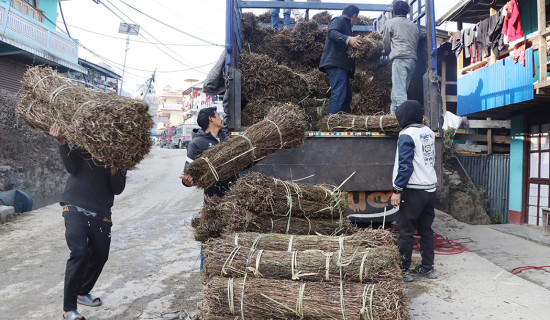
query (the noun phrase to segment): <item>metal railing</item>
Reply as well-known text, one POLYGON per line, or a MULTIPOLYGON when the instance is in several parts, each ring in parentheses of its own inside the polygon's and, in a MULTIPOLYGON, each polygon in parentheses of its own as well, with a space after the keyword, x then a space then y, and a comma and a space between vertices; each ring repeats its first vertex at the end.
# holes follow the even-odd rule
POLYGON ((0 37, 10 39, 16 43, 20 43, 35 49, 44 51, 76 64, 78 63, 78 41, 70 38, 65 35, 47 27, 46 25, 23 14, 12 8, 8 3, 0 2, 0 37))

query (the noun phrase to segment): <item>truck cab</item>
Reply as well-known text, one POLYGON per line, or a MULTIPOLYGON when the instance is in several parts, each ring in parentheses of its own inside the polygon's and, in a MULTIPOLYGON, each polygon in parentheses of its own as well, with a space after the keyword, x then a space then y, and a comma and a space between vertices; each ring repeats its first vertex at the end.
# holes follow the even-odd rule
POLYGON ((160 140, 160 146, 161 148, 165 147, 169 148, 173 148, 172 142, 172 138, 176 133, 177 127, 175 126, 169 126, 161 133, 160 140))
POLYGON ((197 126, 185 125, 183 124, 176 127, 176 132, 173 136, 171 140, 171 148, 186 149, 193 136, 193 134, 197 132, 200 128, 197 126))
MULTIPOLYGON (((352 222, 359 223, 396 220, 396 210, 390 203, 392 191, 392 175, 398 136, 377 132, 363 132, 359 134, 351 132, 307 132, 306 141, 300 148, 279 151, 269 156, 249 169, 284 180, 306 179, 299 181, 304 183, 333 185, 348 193, 349 217, 352 222)), ((307 10, 343 10, 347 5, 354 4, 360 9, 360 13, 378 11, 380 15, 371 26, 354 26, 352 31, 383 31, 385 19, 391 18, 392 1, 386 0, 384 4, 375 4, 301 2, 226 0, 227 8, 225 62, 225 73, 229 99, 223 103, 228 104, 229 120, 228 125, 235 135, 246 128, 241 127, 241 84, 242 76, 238 66, 239 58, 243 45, 241 30, 241 15, 243 9, 257 9, 283 8, 307 10)), ((410 18, 416 24, 421 35, 418 50, 417 68, 409 90, 409 98, 421 101, 431 129, 439 135, 442 114, 442 107, 439 83, 437 75, 437 54, 434 12, 434 0, 408 0, 411 9, 410 18)), ((436 142, 437 163, 436 170, 441 178, 442 143, 439 137, 436 142)), ((440 177, 439 186, 442 184, 440 177)))

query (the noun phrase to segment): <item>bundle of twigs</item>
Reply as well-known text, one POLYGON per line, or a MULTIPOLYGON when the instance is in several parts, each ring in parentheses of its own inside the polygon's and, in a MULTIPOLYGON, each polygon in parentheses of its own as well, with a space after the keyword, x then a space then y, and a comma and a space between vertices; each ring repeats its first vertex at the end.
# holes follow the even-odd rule
POLYGON ((305 139, 305 130, 306 126, 303 113, 296 105, 288 104, 284 106, 271 109, 264 120, 253 125, 241 135, 219 144, 205 151, 186 168, 185 173, 193 176, 194 185, 205 189, 212 186, 218 181, 224 180, 241 172, 256 161, 260 160, 277 150, 294 148, 302 144, 305 139))
POLYGON ((334 114, 323 117, 318 124, 320 130, 325 131, 347 132, 352 131, 371 131, 391 133, 399 132, 402 129, 399 124, 395 115, 391 114, 373 116, 344 114, 334 114))
POLYGON ((357 248, 388 246, 394 245, 394 240, 391 233, 382 229, 361 229, 348 236, 337 237, 322 235, 298 235, 278 234, 272 233, 266 234, 262 234, 250 232, 234 234, 230 233, 226 233, 222 235, 222 239, 233 244, 245 247, 252 247, 254 242, 257 249, 272 250, 278 251, 281 250, 297 250, 301 251, 312 250, 320 250, 330 252, 337 251, 342 245, 347 252, 352 252, 357 250, 357 248))
POLYGON ((48 134, 51 126, 55 123, 59 123, 61 133, 73 144, 88 151, 94 158, 106 166, 124 169, 132 168, 143 159, 150 150, 151 145, 150 132, 153 122, 148 112, 148 106, 144 101, 122 97, 115 94, 86 88, 59 74, 51 68, 37 66, 28 69, 23 77, 22 84, 23 97, 16 111, 18 116, 30 126, 48 134))
POLYGON ((401 274, 399 264, 399 253, 395 246, 367 248, 361 247, 351 251, 342 250, 329 252, 320 250, 292 251, 257 250, 232 244, 224 240, 216 239, 207 242, 205 250, 205 267, 203 271, 206 277, 218 276, 231 277, 241 277, 248 273, 247 275, 262 278, 319 281, 338 281, 343 280, 361 282, 365 281, 374 282, 393 280, 397 280, 401 274))
POLYGON ((223 198, 215 197, 208 199, 206 204, 202 209, 199 221, 194 222, 195 228, 195 240, 203 242, 211 238, 219 238, 223 232, 251 232, 293 234, 314 234, 335 235, 348 234, 355 231, 355 227, 351 225, 348 219, 310 219, 306 217, 286 216, 276 216, 268 212, 255 213, 246 208, 238 205, 234 202, 225 200, 227 196, 223 198))
POLYGON ((327 282, 300 282, 288 280, 258 279, 249 277, 243 278, 230 278, 214 277, 209 279, 204 295, 206 302, 201 311, 201 315, 206 319, 234 319, 238 316, 242 319, 356 319, 404 320, 409 318, 406 306, 406 299, 401 283, 397 281, 390 281, 374 284, 364 284, 349 282, 340 284, 327 282))
POLYGON ((233 202, 238 206, 243 207, 259 215, 292 216, 304 217, 312 219, 339 219, 343 216, 347 216, 348 212, 347 199, 347 193, 339 191, 336 187, 327 185, 314 185, 282 180, 272 177, 267 176, 257 172, 251 172, 237 181, 231 188, 224 198, 225 202, 233 202))
POLYGON ((359 38, 362 44, 357 48, 353 48, 350 52, 350 57, 354 59, 359 63, 365 60, 372 60, 377 59, 381 57, 383 48, 382 39, 382 35, 378 32, 373 32, 366 35, 361 35, 359 38))

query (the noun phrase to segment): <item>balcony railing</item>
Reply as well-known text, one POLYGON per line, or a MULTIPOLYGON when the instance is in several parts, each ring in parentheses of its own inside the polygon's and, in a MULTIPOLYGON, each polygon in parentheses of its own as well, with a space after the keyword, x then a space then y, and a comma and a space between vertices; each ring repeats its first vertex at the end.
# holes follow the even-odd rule
MULTIPOLYGON (((12 45, 28 51, 29 47, 34 51, 39 50, 67 61, 78 66, 78 41, 70 38, 63 34, 49 28, 44 24, 25 15, 10 7, 9 3, 5 2, 0 2, 0 39, 12 45)), ((44 58, 51 58, 51 56, 44 56, 44 58)))

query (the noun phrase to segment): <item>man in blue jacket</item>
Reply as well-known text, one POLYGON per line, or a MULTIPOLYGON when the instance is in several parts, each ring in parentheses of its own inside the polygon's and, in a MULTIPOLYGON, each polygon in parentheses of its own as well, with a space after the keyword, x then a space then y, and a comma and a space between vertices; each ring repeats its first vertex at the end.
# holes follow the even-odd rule
POLYGON ((352 78, 355 71, 355 63, 349 56, 347 52, 349 46, 358 47, 362 44, 358 37, 352 37, 352 27, 356 22, 359 11, 358 7, 351 5, 344 8, 341 16, 333 18, 330 23, 319 67, 320 70, 328 75, 331 88, 331 95, 328 106, 328 114, 334 114, 342 111, 347 113, 351 112, 350 106, 352 98, 352 91, 350 78, 352 78))
MULTIPOLYGON (((201 153, 223 141, 227 140, 229 138, 223 131, 224 123, 220 116, 216 111, 215 107, 200 109, 197 118, 197 122, 201 129, 194 135, 187 148, 187 156, 185 166, 194 161, 201 153)), ((228 191, 230 183, 236 180, 235 178, 218 182, 204 191, 205 196, 210 197, 216 195, 221 197, 228 191)), ((180 176, 183 185, 190 187, 194 184, 193 179, 189 174, 180 176)))
POLYGON ((401 257, 401 267, 403 271, 403 281, 408 282, 413 281, 411 274, 420 275, 432 279, 437 277, 434 270, 434 238, 432 226, 435 215, 434 211, 437 177, 434 167, 435 161, 435 137, 433 131, 423 124, 423 109, 419 102, 414 100, 407 100, 397 108, 396 115, 399 125, 403 128, 399 134, 397 149, 393 173, 393 194, 391 198, 391 204, 395 207, 399 206, 399 235, 397 243, 401 257), (420 237, 420 247, 422 259, 422 263, 409 272, 414 242, 413 237, 416 229, 420 237))
POLYGON ((111 236, 111 211, 114 201, 114 196, 122 193, 125 187, 126 179, 126 171, 115 168, 107 168, 101 163, 93 159, 90 153, 81 149, 70 149, 65 139, 61 134, 59 124, 54 124, 50 129, 50 135, 57 139, 61 159, 69 176, 60 203, 63 207, 63 215, 65 223, 65 238, 70 251, 70 257, 66 265, 64 289, 63 319, 72 320, 86 319, 77 312, 77 303, 89 306, 96 307, 102 304, 101 299, 90 294, 103 269, 109 255, 111 236))

